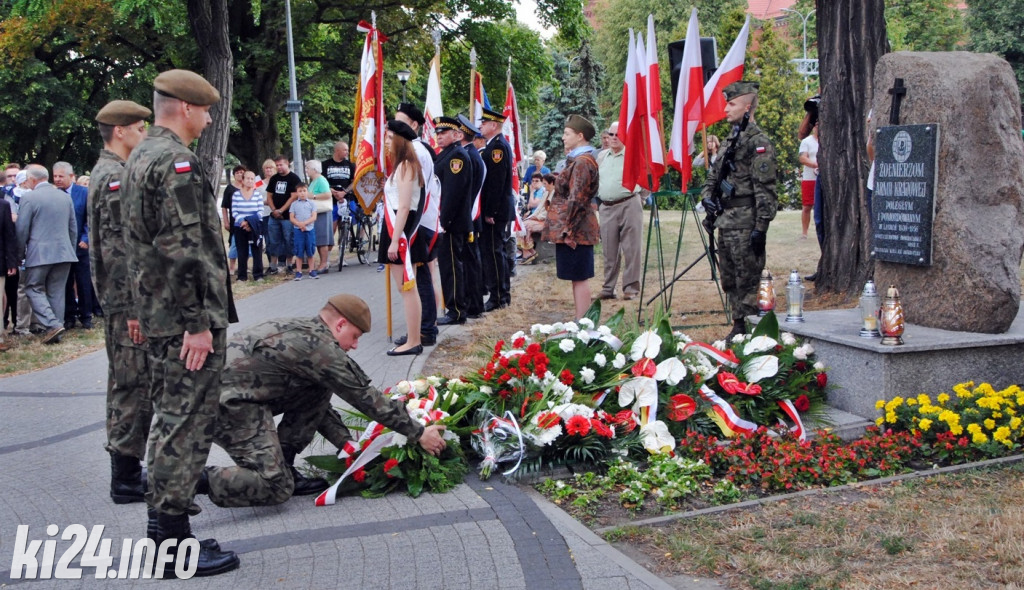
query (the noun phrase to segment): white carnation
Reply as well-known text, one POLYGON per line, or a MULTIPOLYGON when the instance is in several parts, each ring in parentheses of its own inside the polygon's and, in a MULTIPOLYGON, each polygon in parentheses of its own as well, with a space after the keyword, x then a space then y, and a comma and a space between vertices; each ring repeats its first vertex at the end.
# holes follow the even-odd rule
POLYGON ((602 368, 606 366, 607 360, 605 356, 601 353, 597 353, 594 358, 594 362, 597 366, 602 368))
POLYGON ((582 329, 590 330, 595 328, 594 322, 588 318, 581 318, 577 321, 582 329))
POLYGON ((818 361, 814 363, 813 368, 818 372, 824 372, 826 369, 825 365, 820 361, 818 361))
POLYGON ((563 338, 559 343, 559 347, 563 352, 567 353, 572 352, 575 348, 575 342, 571 339, 567 338, 563 338))
POLYGON ((791 346, 795 345, 797 341, 795 336, 791 333, 787 332, 783 332, 781 335, 781 340, 784 346, 791 346))
POLYGON ((582 330, 577 333, 577 337, 582 343, 586 344, 590 342, 591 338, 591 334, 586 330, 582 330))
POLYGON ((520 330, 511 336, 511 341, 514 341, 520 338, 525 338, 526 336, 525 332, 524 332, 520 330))
POLYGON ((801 346, 794 349, 793 354, 795 359, 800 360, 806 360, 808 355, 808 354, 804 346, 801 346))
POLYGON ((591 368, 584 366, 580 371, 580 375, 583 380, 584 384, 591 384, 595 379, 595 371, 591 368))
POLYGON ((612 331, 609 327, 605 325, 602 325, 597 328, 597 331, 603 336, 608 336, 612 335, 612 331))
POLYGON ((716 340, 712 345, 712 347, 720 351, 725 351, 727 347, 726 341, 722 340, 716 340))
POLYGON ((626 359, 624 355, 618 352, 615 357, 612 364, 614 369, 622 369, 626 363, 626 359))
POLYGON ((399 433, 395 432, 391 440, 393 446, 400 447, 405 447, 407 443, 407 437, 399 433))
POLYGON ((578 332, 580 328, 575 322, 569 322, 563 324, 563 329, 572 334, 578 332))

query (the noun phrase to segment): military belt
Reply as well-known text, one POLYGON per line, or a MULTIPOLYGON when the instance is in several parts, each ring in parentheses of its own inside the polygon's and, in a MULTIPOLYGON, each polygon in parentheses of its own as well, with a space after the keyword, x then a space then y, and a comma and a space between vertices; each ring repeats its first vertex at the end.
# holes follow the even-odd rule
POLYGON ((723 209, 730 209, 744 207, 751 207, 755 205, 755 199, 752 197, 744 197, 742 198, 735 198, 723 201, 722 204, 723 209))

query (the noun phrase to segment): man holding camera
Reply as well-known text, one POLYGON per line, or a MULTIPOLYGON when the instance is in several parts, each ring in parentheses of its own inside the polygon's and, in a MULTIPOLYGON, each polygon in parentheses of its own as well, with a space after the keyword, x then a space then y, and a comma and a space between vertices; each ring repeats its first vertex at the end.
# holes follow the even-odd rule
POLYGON ((757 106, 758 83, 741 81, 729 85, 724 89, 726 118, 734 130, 723 146, 725 155, 714 162, 702 191, 704 208, 709 213, 704 225, 712 233, 718 229, 717 247, 722 289, 726 292, 732 312, 734 326, 726 339, 746 333, 745 316, 756 313, 757 289, 760 275, 765 265, 766 232, 777 211, 776 178, 776 156, 769 139, 753 120, 753 114, 757 106))

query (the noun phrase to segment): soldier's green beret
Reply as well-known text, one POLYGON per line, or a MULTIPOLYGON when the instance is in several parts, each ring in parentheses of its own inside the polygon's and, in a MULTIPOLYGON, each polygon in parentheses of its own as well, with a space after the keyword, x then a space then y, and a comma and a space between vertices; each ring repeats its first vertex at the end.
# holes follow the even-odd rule
POLYGON ((342 293, 329 298, 328 303, 350 322, 365 333, 369 332, 371 327, 371 315, 368 307, 364 300, 354 295, 342 293))
POLYGON ((739 81, 726 86, 723 92, 727 101, 730 101, 738 97, 750 94, 758 94, 759 83, 750 81, 739 81))
POLYGON ((212 105, 220 101, 221 97, 218 90, 199 74, 186 70, 175 69, 161 73, 154 79, 154 89, 160 94, 183 101, 190 104, 202 106, 212 105))
POLYGON ((113 126, 126 126, 148 118, 153 114, 150 109, 131 101, 125 100, 113 100, 106 105, 95 115, 95 120, 100 123, 113 126))
POLYGON ((596 130, 593 124, 587 119, 579 115, 573 114, 566 119, 565 127, 572 129, 578 133, 583 134, 585 140, 589 142, 596 134, 596 130))

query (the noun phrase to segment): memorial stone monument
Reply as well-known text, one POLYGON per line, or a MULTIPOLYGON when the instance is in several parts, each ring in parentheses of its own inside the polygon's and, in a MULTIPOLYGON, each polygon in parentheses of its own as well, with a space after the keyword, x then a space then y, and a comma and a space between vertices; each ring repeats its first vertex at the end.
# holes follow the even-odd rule
POLYGON ((873 102, 876 163, 876 193, 871 204, 876 263, 874 278, 881 287, 898 284, 908 323, 948 330, 996 334, 1006 332, 1016 317, 1020 300, 1020 266, 1024 243, 1024 143, 1021 136, 1020 97, 1013 71, 1006 61, 994 55, 963 52, 896 52, 883 56, 875 68, 873 102), (889 122, 894 111, 898 111, 898 121, 889 122))

